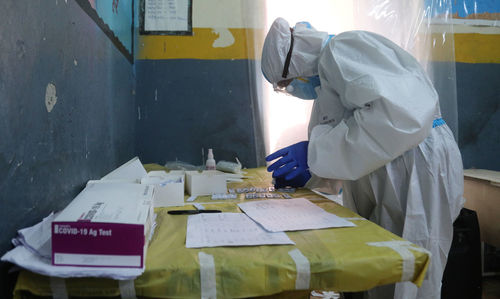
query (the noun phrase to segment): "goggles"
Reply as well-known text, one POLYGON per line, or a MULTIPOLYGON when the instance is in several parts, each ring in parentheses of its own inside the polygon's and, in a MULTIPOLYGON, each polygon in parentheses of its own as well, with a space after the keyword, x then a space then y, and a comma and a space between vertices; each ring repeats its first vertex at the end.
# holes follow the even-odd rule
POLYGON ((278 83, 273 83, 273 87, 275 91, 279 92, 283 92, 286 93, 286 87, 292 82, 293 78, 291 78, 287 79, 291 57, 293 49, 294 41, 293 33, 294 29, 290 27, 291 38, 290 47, 285 60, 282 74, 282 78, 284 78, 285 79, 277 82, 278 83))
POLYGON ((285 79, 273 84, 274 91, 286 93, 288 93, 287 88, 288 85, 295 79, 299 80, 305 83, 308 83, 309 81, 308 79, 301 77, 297 77, 295 78, 285 79))
POLYGON ((273 84, 274 91, 281 92, 287 93, 286 92, 286 88, 293 80, 293 78, 289 78, 291 79, 282 80, 278 82, 273 84))

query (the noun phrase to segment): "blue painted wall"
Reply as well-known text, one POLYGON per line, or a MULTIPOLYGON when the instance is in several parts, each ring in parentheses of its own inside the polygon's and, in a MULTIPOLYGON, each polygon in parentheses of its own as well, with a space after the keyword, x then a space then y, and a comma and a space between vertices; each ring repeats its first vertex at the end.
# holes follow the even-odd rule
POLYGON ((216 161, 222 160, 235 161, 236 156, 246 168, 265 165, 265 152, 263 134, 260 121, 257 114, 258 109, 254 68, 255 57, 248 57, 248 46, 252 46, 255 41, 246 39, 253 34, 250 28, 228 28, 235 39, 235 43, 227 47, 214 48, 212 44, 218 36, 209 28, 197 28, 193 19, 193 36, 177 36, 139 35, 139 0, 134 1, 134 39, 134 72, 136 76, 136 98, 138 109, 136 144, 140 159, 144 163, 163 163, 177 160, 196 165, 203 165, 202 148, 206 159, 208 148, 212 148, 216 161), (153 54, 150 58, 146 53, 153 54))
POLYGON ((456 63, 458 112, 459 118, 459 146, 461 151, 464 164, 464 168, 470 168, 487 169, 500 171, 500 64, 496 63, 487 64, 481 63, 456 63))
MULTIPOLYGON (((106 36, 74 1, 2 0, 0 6, 0 254, 11 248, 10 240, 20 228, 35 224, 52 211, 61 210, 77 194, 89 179, 97 179, 135 155, 135 126, 137 118, 137 109, 133 93, 134 81, 131 65, 106 36), (45 105, 45 91, 48 83, 56 85, 57 102, 52 111, 48 112, 45 105)), ((9 298, 12 275, 6 273, 7 265, 2 263, 0 271, 0 298, 9 298)))
POLYGON ((457 14, 458 16, 463 18, 473 14, 492 13, 500 13, 500 1, 496 0, 453 0, 451 1, 453 13, 457 14))
MULTIPOLYGON (((499 57, 500 47, 498 34, 481 34, 483 27, 470 27, 475 29, 478 34, 455 33, 456 76, 459 131, 458 141, 463 160, 464 168, 474 168, 500 171, 500 75, 500 62, 499 57)), ((451 2, 454 17, 463 18, 498 19, 500 11, 500 0, 459 0, 451 2)))
POLYGON ((496 0, 447 0, 443 1, 437 0, 424 0, 424 5, 431 9, 432 15, 436 15, 445 13, 451 8, 451 13, 460 18, 465 18, 469 16, 474 14, 493 13, 500 13, 500 1, 496 0))
MULTIPOLYGON (((464 168, 474 168, 500 171, 500 83, 499 34, 481 34, 489 27, 483 26, 467 26, 467 24, 474 24, 474 20, 470 21, 466 19, 475 19, 490 20, 492 27, 500 13, 500 0, 449 0, 445 1, 431 0, 424 0, 424 4, 428 7, 432 15, 441 15, 448 12, 455 18, 461 19, 461 24, 455 32, 454 37, 457 109, 458 115, 458 143, 462 156, 464 168), (462 28, 467 28, 467 33, 460 33, 462 28)), ((450 69, 445 67, 448 62, 432 62, 437 68, 450 69)), ((446 80, 445 73, 435 86, 439 89, 439 81, 446 80)))
POLYGON ((213 149, 216 160, 234 161, 235 157, 239 158, 245 167, 254 167, 258 165, 257 157, 264 157, 260 135, 256 141, 255 131, 259 132, 254 123, 254 110, 248 69, 249 60, 234 60, 167 59, 167 60, 136 60, 137 84, 137 98, 140 109, 140 117, 137 128, 137 147, 142 161, 161 163, 178 160, 197 165, 203 164, 201 150, 205 148, 205 160, 208 147, 213 149))

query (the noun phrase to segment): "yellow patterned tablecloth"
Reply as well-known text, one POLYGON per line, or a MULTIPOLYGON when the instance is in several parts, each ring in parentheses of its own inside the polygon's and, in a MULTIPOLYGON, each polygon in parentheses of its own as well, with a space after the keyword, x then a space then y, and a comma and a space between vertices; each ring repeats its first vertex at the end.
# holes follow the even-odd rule
MULTIPOLYGON (((424 249, 412 244, 330 200, 306 189, 298 189, 291 196, 306 198, 325 210, 338 216, 348 218, 356 227, 286 232, 296 245, 203 248, 199 249, 190 249, 185 247, 185 243, 187 215, 168 215, 167 211, 174 208, 157 208, 157 227, 149 246, 147 254, 145 272, 134 280, 135 293, 138 297, 155 298, 198 298, 202 295, 199 253, 202 252, 213 257, 215 273, 215 285, 211 294, 215 293, 217 298, 239 298, 265 296, 276 294, 286 294, 287 298, 293 297, 291 292, 304 287, 304 283, 311 290, 359 291, 369 289, 376 286, 403 281, 411 281, 418 285, 421 284, 430 261, 429 255, 424 249), (309 270, 303 264, 298 268, 291 252, 298 253, 307 260, 309 270)), ((64 279, 68 296, 97 297, 120 296, 119 282, 110 279, 84 278, 64 279)), ((16 299, 29 294, 37 296, 52 296, 51 278, 26 271, 21 271, 14 292, 16 299)), ((271 178, 264 168, 246 169, 249 178, 237 183, 230 183, 228 188, 257 187, 271 187, 271 178)), ((239 194, 236 200, 215 201, 206 196, 199 197, 192 203, 202 203, 205 208, 222 210, 224 212, 241 212, 236 204, 245 201, 244 194, 239 194)), ((159 165, 149 164, 145 166, 148 171, 162 169, 159 165)), ((308 292, 295 292, 302 295, 308 292)))

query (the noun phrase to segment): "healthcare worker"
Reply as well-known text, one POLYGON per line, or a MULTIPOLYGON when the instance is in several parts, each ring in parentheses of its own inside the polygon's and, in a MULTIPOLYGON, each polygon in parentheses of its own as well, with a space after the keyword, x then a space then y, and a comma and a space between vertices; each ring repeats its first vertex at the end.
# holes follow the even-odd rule
POLYGON ((275 89, 305 99, 315 99, 309 125, 309 139, 280 150, 268 156, 267 161, 279 159, 269 166, 277 185, 314 188, 334 187, 336 181, 342 180, 344 205, 390 231, 430 251, 432 255, 426 278, 419 289, 409 281, 375 288, 364 294, 369 298, 440 298, 441 281, 452 239, 453 223, 463 206, 463 167, 460 153, 451 131, 441 118, 438 95, 424 70, 411 55, 389 40, 379 35, 363 31, 345 32, 330 38, 328 33, 317 31, 307 23, 297 23, 292 29, 284 19, 278 18, 273 23, 265 40, 262 56, 262 72, 275 89))

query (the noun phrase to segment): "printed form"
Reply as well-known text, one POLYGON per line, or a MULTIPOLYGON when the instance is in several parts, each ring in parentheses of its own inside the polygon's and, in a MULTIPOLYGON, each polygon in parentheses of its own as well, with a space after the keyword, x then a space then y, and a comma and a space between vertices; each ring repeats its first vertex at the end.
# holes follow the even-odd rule
POLYGON ((283 232, 279 232, 275 233, 266 231, 258 224, 253 221, 246 215, 242 213, 217 213, 213 214, 203 214, 191 215, 188 217, 186 238, 186 248, 193 248, 227 246, 247 246, 268 245, 291 244, 296 244, 283 232))
POLYGON ((271 232, 296 231, 314 229, 318 229, 338 227, 352 227, 356 225, 344 219, 326 211, 304 198, 296 198, 292 199, 265 200, 237 204, 250 218, 263 226, 267 230, 271 232))

